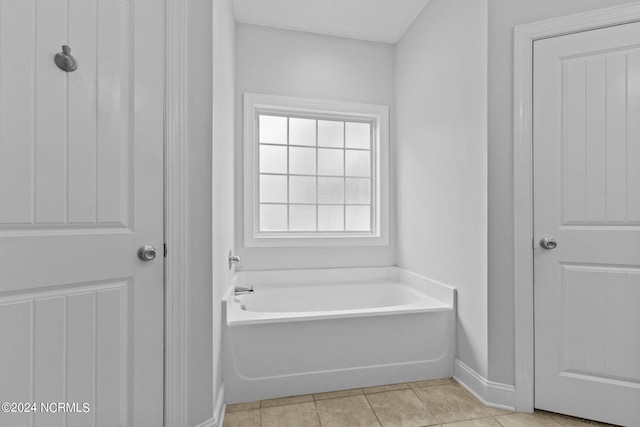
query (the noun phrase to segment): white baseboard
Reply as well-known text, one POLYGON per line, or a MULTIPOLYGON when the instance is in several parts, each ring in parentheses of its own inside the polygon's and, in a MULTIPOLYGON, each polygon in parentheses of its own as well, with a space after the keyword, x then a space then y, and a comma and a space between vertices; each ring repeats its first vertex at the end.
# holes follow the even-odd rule
POLYGON ((454 379, 486 406, 494 407, 507 410, 515 410, 515 386, 504 384, 489 381, 480 375, 461 361, 456 358, 454 368, 454 379))
POLYGON ((207 420, 202 423, 197 425, 196 427, 217 427, 216 425, 216 421, 215 417, 213 417, 208 420, 207 420))
POLYGON ((224 384, 221 384, 220 388, 217 394, 216 403, 214 411, 214 419, 215 421, 213 427, 222 427, 225 413, 226 409, 226 405, 224 396, 225 392, 224 388, 224 384))
POLYGON ((224 384, 222 384, 217 394, 216 402, 214 408, 214 416, 210 419, 196 426, 197 427, 222 427, 225 413, 226 409, 226 405, 224 401, 224 384))

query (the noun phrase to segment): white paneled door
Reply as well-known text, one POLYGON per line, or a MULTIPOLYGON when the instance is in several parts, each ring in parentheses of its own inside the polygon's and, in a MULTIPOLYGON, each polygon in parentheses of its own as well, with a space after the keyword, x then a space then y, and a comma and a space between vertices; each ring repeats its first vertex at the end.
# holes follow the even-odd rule
POLYGON ((640 426, 640 22, 617 26, 536 41, 534 45, 534 201, 535 348, 535 404, 537 408, 628 426, 640 426), (556 248, 550 241, 546 250, 540 240, 546 237, 555 240, 556 248))
POLYGON ((163 425, 163 165, 164 9, 161 1, 143 0, 0 0, 0 403, 8 402, 0 412, 0 426, 115 426, 155 427, 163 425), (54 65, 54 55, 68 44, 79 66, 76 71, 67 73, 54 65), (136 253, 146 243, 158 249, 155 260, 141 261, 136 253))

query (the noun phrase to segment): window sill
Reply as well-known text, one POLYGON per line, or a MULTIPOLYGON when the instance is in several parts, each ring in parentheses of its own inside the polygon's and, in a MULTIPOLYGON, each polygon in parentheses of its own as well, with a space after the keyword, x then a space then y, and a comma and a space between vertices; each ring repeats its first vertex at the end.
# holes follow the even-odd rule
POLYGON ((245 236, 244 243, 244 247, 348 247, 389 246, 389 239, 382 236, 370 234, 366 234, 347 236, 342 235, 338 236, 333 235, 325 236, 316 236, 302 235, 297 237, 290 235, 266 235, 262 234, 257 236, 245 236))

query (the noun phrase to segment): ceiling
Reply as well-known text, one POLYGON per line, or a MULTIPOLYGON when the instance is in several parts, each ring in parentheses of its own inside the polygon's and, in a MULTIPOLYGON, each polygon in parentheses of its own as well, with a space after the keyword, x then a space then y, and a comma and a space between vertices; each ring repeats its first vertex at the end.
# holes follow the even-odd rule
POLYGON ((344 37, 380 42, 395 43, 399 40, 421 10, 422 10, 429 0, 233 0, 236 21, 244 23, 344 37))

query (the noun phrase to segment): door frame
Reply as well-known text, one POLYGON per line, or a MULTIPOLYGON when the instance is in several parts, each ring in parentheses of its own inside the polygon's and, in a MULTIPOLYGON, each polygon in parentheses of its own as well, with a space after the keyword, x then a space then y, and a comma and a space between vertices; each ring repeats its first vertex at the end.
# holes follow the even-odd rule
POLYGON ((534 408, 534 304, 533 249, 535 245, 533 231, 533 79, 533 44, 537 40, 617 25, 640 21, 640 2, 635 2, 630 4, 591 11, 518 26, 514 30, 514 228, 515 348, 515 410, 523 412, 532 412, 534 408))
POLYGON ((165 154, 164 167, 164 189, 165 199, 164 214, 166 255, 165 260, 165 281, 164 376, 164 426, 184 426, 187 420, 186 407, 186 339, 185 328, 186 302, 184 285, 186 281, 185 254, 186 217, 184 208, 186 199, 186 157, 184 153, 186 142, 186 88, 187 38, 186 34, 187 2, 180 0, 164 0, 165 18, 165 86, 164 149, 165 154))

